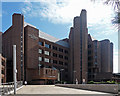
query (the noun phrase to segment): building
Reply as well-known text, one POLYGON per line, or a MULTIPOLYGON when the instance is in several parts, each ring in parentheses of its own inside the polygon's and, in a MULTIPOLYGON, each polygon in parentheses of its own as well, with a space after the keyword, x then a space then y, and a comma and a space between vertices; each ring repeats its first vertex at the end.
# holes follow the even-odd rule
POLYGON ((105 50, 110 49, 108 53, 104 52, 104 44, 103 41, 93 40, 89 33, 88 35, 87 20, 87 14, 86 10, 82 10, 80 16, 75 17, 73 23, 73 27, 71 27, 69 37, 61 40, 47 34, 41 31, 34 26, 25 22, 24 21, 24 17, 22 14, 18 14, 14 13, 12 17, 12 26, 8 29, 2 34, 2 54, 6 59, 7 57, 7 80, 8 82, 13 81, 13 72, 12 74, 13 66, 13 60, 12 49, 13 45, 17 45, 17 80, 28 81, 28 83, 37 84, 50 84, 55 82, 56 80, 61 81, 66 81, 71 83, 75 83, 77 79, 78 83, 86 83, 91 80, 95 80, 96 78, 96 74, 103 72, 112 72, 113 60, 113 46, 111 42, 110 44, 110 41, 106 44, 105 45, 109 44, 109 46, 105 48, 107 49, 105 50), (103 57, 105 53, 105 61, 107 63, 103 64, 104 61, 103 57), (108 68, 106 69, 102 68, 103 66, 107 66, 108 68))
POLYGON ((24 22, 24 18, 23 15, 19 14, 13 14, 12 21, 12 25, 9 29, 4 32, 3 37, 3 41, 2 39, 3 45, 3 57, 4 55, 7 59, 7 80, 8 82, 13 81, 13 74, 11 70, 13 70, 13 66, 12 61, 13 63, 12 53, 12 49, 13 45, 16 45, 17 47, 17 61, 17 80, 26 80, 31 83, 31 82, 33 83, 37 81, 43 82, 52 81, 52 82, 57 79, 58 73, 61 74, 63 73, 59 71, 64 68, 64 72, 63 77, 66 77, 65 80, 67 79, 68 71, 68 63, 69 47, 67 39, 61 40, 55 38, 47 34, 42 32, 35 27, 28 24, 24 22), (34 75, 30 75, 33 74, 34 72, 34 75))
POLYGON ((6 58, 2 57, 0 53, 0 85, 2 83, 6 83, 6 58))
POLYGON ((70 69, 74 71, 71 71, 71 75, 73 75, 70 77, 74 78, 75 81, 77 79, 79 83, 82 83, 84 79, 86 83, 87 81, 87 74, 88 70, 87 72, 88 68, 87 69, 88 65, 88 59, 86 59, 88 56, 88 34, 87 23, 86 10, 82 10, 81 14, 80 15, 80 16, 75 17, 74 20, 73 25, 74 25, 71 29, 69 37, 70 41, 70 54, 71 58, 70 56, 71 63, 70 61, 71 67, 73 69, 70 69))
POLYGON ((88 37, 88 75, 89 81, 91 80, 96 81, 107 80, 105 81, 110 80, 112 79, 113 67, 113 43, 109 43, 111 42, 107 39, 100 41, 93 39, 89 34, 88 37))
POLYGON ((0 86, 2 82, 3 83, 6 83, 6 58, 2 57, 1 53, 2 55, 2 32, 0 32, 0 86))

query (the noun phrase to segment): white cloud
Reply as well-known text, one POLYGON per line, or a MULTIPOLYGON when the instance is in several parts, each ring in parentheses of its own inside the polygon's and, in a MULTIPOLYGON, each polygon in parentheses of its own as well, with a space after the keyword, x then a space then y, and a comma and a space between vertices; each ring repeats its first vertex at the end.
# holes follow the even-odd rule
MULTIPOLYGON (((40 16, 46 18, 52 22, 55 23, 71 23, 72 25, 72 21, 75 16, 79 16, 81 11, 81 9, 86 9, 87 11, 88 17, 87 15, 88 20, 88 24, 90 25, 97 24, 107 24, 111 22, 110 20, 111 16, 112 12, 113 13, 110 7, 108 6, 106 6, 101 3, 97 4, 99 3, 92 3, 91 0, 68 0, 70 1, 66 0, 37 0, 38 2, 35 4, 28 2, 25 3, 25 8, 22 8, 24 14, 26 14, 30 16, 40 16)), ((34 0, 35 3, 36 0, 35 0, 34 0)), ((24 0, 27 1, 29 0, 24 0)))
MULTIPOLYGON (((116 31, 112 31, 115 29, 112 27, 111 26, 111 20, 113 16, 113 11, 110 6, 103 5, 103 2, 95 3, 91 2, 91 0, 34 0, 35 4, 34 2, 33 4, 33 0, 29 0, 25 0, 24 7, 22 10, 24 14, 24 15, 34 17, 41 17, 49 20, 49 21, 57 24, 58 23, 64 23, 62 24, 68 23, 72 25, 73 21, 73 18, 80 15, 81 9, 86 9, 87 11, 87 15, 88 27, 90 27, 93 32, 95 30, 97 34, 95 35, 111 35, 116 32, 118 31, 114 30, 116 31), (101 30, 102 29, 101 33, 100 31, 98 33, 98 30, 101 30), (95 25, 96 27, 96 28, 94 27, 95 25), (32 3, 30 2, 32 1, 32 3)), ((117 55, 115 50, 114 55, 114 72, 118 72, 117 65, 118 67, 118 53, 117 55)))
POLYGON ((106 30, 97 32, 96 36, 100 36, 104 35, 105 36, 112 35, 117 33, 117 31, 110 30, 104 29, 106 30))

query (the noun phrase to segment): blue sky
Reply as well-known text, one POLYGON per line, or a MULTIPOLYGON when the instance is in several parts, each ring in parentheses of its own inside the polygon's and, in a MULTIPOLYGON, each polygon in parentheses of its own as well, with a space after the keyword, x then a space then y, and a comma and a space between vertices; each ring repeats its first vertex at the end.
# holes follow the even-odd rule
POLYGON ((8 28, 11 26, 12 20, 12 14, 15 13, 20 13, 24 14, 25 18, 25 22, 29 23, 35 26, 42 31, 47 33, 57 38, 61 38, 60 39, 68 37, 70 28, 72 26, 73 22, 73 18, 80 15, 81 9, 85 9, 87 10, 88 28, 89 33, 96 39, 100 40, 105 39, 110 39, 110 41, 114 43, 114 72, 117 72, 117 67, 118 53, 118 43, 118 36, 117 29, 115 29, 111 23, 111 21, 114 15, 114 12, 110 6, 103 5, 103 3, 99 2, 94 3, 89 0, 69 0, 69 3, 68 0, 37 0, 41 2, 30 2, 27 0, 24 1, 26 2, 2 2, 2 32, 3 32, 8 28))

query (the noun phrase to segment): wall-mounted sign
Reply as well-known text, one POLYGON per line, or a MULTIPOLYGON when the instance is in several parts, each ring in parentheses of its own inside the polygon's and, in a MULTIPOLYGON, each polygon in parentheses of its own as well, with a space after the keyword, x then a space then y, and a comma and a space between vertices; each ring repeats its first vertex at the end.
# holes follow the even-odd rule
POLYGON ((51 78, 55 77, 54 78, 57 76, 47 76, 49 77, 53 77, 51 78))
POLYGON ((39 39, 37 38, 39 37, 37 37, 33 34, 28 34, 29 37, 35 40, 39 39))

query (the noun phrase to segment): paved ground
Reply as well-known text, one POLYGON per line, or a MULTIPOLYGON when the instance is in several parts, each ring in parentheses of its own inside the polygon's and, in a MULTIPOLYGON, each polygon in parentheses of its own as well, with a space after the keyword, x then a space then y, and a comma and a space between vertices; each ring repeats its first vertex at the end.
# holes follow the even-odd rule
POLYGON ((22 86, 24 87, 17 91, 17 94, 101 94, 101 96, 104 96, 102 95, 107 96, 105 95, 109 96, 107 95, 112 96, 113 96, 113 95, 106 93, 91 91, 76 89, 68 88, 60 87, 52 85, 26 85, 28 86, 22 86))

